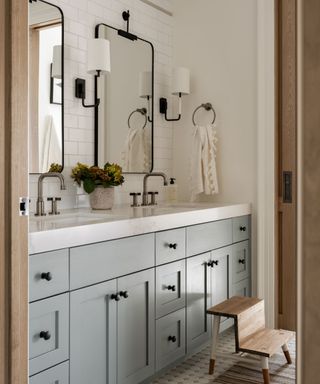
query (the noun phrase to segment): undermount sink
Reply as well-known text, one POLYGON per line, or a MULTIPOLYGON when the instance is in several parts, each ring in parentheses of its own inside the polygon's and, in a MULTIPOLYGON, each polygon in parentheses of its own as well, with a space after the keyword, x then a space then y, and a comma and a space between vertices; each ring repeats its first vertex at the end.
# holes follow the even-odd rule
POLYGON ((32 220, 39 221, 57 221, 61 222, 66 221, 76 221, 81 220, 86 221, 105 220, 109 220, 107 219, 113 220, 117 217, 119 216, 107 211, 104 212, 106 213, 91 211, 93 212, 74 212, 62 213, 58 215, 51 215, 47 214, 46 216, 34 216, 30 219, 32 220))
POLYGON ((111 221, 122 217, 109 211, 101 211, 97 212, 93 211, 77 211, 75 212, 62 212, 61 214, 57 215, 35 216, 31 216, 29 225, 32 227, 34 226, 38 228, 41 227, 42 229, 47 228, 47 229, 62 228, 73 226, 85 225, 88 224, 111 221))

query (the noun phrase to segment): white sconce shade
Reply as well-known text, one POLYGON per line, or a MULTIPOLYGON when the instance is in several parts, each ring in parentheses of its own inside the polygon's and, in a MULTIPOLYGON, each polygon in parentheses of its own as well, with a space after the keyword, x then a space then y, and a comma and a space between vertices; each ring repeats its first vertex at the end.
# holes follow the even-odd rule
POLYGON ((139 77, 139 97, 144 98, 146 98, 151 97, 152 91, 152 76, 150 71, 143 71, 145 72, 140 72, 139 77))
POLYGON ((55 45, 54 47, 53 45, 53 50, 52 69, 52 73, 51 75, 53 78, 60 79, 62 78, 62 46, 60 45, 55 45))
POLYGON ((173 83, 172 93, 173 95, 177 95, 181 94, 182 95, 186 95, 190 94, 190 72, 188 68, 180 67, 173 69, 173 74, 172 85, 173 83))
POLYGON ((103 38, 97 38, 88 40, 88 52, 87 50, 88 56, 87 60, 88 62, 88 67, 87 72, 90 74, 96 74, 99 70, 101 74, 105 74, 106 72, 110 72, 111 68, 110 61, 110 42, 103 38))

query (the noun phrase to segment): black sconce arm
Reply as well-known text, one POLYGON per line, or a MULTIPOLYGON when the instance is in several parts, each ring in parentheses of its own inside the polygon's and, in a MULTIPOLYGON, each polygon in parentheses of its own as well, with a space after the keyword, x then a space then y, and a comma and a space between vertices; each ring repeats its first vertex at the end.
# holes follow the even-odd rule
MULTIPOLYGON (((82 101, 82 106, 85 108, 94 108, 98 107, 100 103, 100 99, 99 98, 95 98, 95 103, 93 104, 87 105, 89 104, 85 104, 86 92, 86 81, 83 79, 77 78, 75 81, 75 96, 76 98, 80 98, 82 101)), ((99 75, 96 75, 95 78, 95 82, 96 82, 99 75)))
MULTIPOLYGON (((168 106, 167 99, 165 98, 160 98, 160 113, 165 115, 164 116, 166 121, 178 121, 181 119, 181 115, 180 112, 177 118, 168 118, 167 113, 168 106)), ((179 102, 181 102, 181 93, 179 93, 179 102)))

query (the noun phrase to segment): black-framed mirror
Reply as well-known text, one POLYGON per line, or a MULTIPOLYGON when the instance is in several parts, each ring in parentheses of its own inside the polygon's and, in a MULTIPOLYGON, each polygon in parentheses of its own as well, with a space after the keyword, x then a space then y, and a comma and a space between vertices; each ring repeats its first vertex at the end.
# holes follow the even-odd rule
POLYGON ((121 165, 124 173, 147 173, 153 170, 154 108, 154 48, 151 42, 124 31, 105 24, 96 25, 95 37, 108 39, 110 43, 111 72, 96 79, 96 98, 100 98, 100 104, 95 109, 95 164, 102 166, 107 162, 114 162, 121 165))
POLYGON ((48 172, 52 163, 64 166, 64 19, 62 10, 55 5, 43 0, 29 1, 29 173, 36 174, 48 172))

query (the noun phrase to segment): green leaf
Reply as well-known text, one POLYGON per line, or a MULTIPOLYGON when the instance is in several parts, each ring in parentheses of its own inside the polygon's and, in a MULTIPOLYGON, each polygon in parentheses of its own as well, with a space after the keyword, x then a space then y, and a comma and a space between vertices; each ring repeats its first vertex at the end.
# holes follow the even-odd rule
POLYGON ((85 179, 83 183, 83 185, 85 192, 89 193, 88 194, 92 193, 95 189, 95 184, 93 180, 89 179, 85 179))

